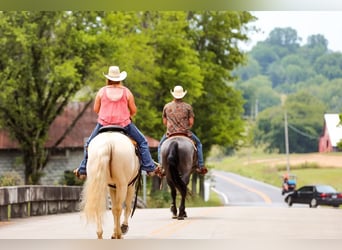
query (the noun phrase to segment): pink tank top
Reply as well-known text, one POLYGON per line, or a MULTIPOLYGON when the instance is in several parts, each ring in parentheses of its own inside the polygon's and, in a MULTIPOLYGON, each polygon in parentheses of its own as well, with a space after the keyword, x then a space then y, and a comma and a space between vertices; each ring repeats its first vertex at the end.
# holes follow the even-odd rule
POLYGON ((111 100, 107 95, 106 91, 108 87, 105 87, 101 99, 101 103, 100 110, 98 116, 98 123, 99 123, 104 126, 109 125, 119 125, 123 127, 124 127, 131 123, 130 116, 130 112, 128 108, 127 91, 125 87, 123 87, 123 93, 121 98, 117 100, 111 100))

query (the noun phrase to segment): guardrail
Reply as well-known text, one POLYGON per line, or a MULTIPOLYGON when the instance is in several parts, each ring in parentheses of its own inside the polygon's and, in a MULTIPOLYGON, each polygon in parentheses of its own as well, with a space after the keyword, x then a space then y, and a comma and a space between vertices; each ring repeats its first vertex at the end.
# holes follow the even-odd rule
POLYGON ((31 216, 35 216, 53 214, 72 212, 76 212, 79 211, 79 204, 82 187, 80 186, 57 186, 35 185, 28 186, 20 186, 0 187, 0 221, 5 221, 11 218, 22 218, 31 216))

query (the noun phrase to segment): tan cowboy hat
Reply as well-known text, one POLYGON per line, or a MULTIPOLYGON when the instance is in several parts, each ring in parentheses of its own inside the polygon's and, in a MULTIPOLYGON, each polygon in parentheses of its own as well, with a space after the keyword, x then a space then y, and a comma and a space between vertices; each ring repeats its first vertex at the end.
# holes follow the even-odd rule
POLYGON ((182 86, 178 86, 180 85, 176 86, 175 85, 173 92, 171 89, 170 91, 172 95, 175 99, 182 99, 187 93, 187 91, 184 91, 182 86))
POLYGON ((108 74, 103 73, 106 78, 112 81, 114 81, 118 82, 124 80, 127 76, 127 72, 125 71, 120 72, 120 70, 118 66, 110 66, 108 72, 108 74))

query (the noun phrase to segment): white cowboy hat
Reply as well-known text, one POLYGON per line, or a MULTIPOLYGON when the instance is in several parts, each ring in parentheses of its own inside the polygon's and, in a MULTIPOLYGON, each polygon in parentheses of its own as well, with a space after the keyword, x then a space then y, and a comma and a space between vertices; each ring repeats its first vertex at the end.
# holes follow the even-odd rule
POLYGON ((171 89, 170 91, 172 95, 175 99, 181 99, 186 95, 187 91, 184 91, 182 86, 178 86, 180 85, 176 86, 175 85, 173 92, 171 89))
POLYGON ((127 72, 125 71, 120 72, 120 70, 118 66, 110 66, 108 72, 108 74, 103 73, 106 78, 112 81, 114 81, 118 82, 124 80, 127 76, 127 72))

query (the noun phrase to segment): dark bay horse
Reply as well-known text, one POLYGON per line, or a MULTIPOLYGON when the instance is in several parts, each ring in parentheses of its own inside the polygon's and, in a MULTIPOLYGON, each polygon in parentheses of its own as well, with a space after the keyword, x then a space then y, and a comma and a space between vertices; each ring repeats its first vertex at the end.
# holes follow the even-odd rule
POLYGON ((171 190, 171 195, 172 199, 171 210, 173 217, 171 218, 176 218, 182 221, 187 215, 185 209, 185 202, 188 194, 191 194, 187 187, 189 183, 190 177, 193 171, 197 165, 197 155, 195 146, 192 140, 185 136, 180 136, 176 135, 178 136, 173 136, 164 141, 161 147, 161 152, 162 166, 165 170, 166 178, 167 183, 171 190), (177 191, 181 194, 181 199, 178 214, 177 213, 176 199, 177 191))
POLYGON ((114 220, 114 228, 112 236, 113 239, 121 239, 123 234, 127 233, 128 227, 128 219, 132 209, 132 202, 134 197, 135 185, 139 181, 140 173, 140 166, 138 157, 131 139, 122 133, 118 132, 107 132, 99 133, 90 143, 88 149, 87 178, 83 190, 81 204, 81 208, 85 215, 87 221, 96 223, 97 227, 97 233, 98 239, 102 239, 103 229, 102 227, 106 206, 108 187, 109 186, 109 192, 112 204, 112 213, 114 220), (122 224, 120 223, 123 208, 124 203, 124 219, 122 224))

